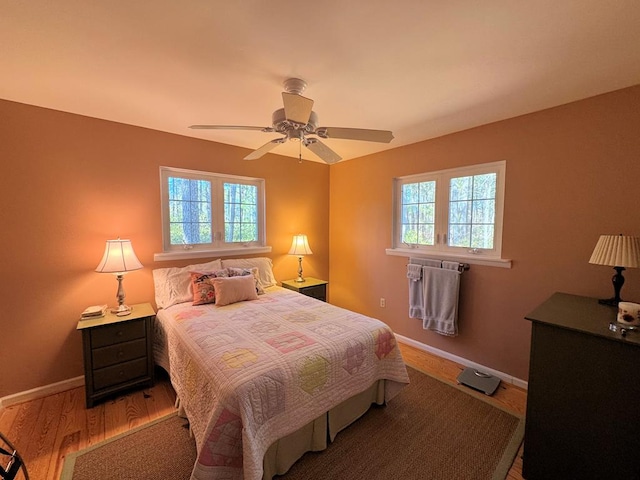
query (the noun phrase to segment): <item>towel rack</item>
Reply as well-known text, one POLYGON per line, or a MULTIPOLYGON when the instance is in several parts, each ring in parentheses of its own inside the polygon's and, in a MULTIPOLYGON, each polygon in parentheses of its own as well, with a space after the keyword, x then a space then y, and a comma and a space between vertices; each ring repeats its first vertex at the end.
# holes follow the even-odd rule
MULTIPOLYGON (((427 261, 431 260, 439 262, 443 263, 442 262, 442 260, 436 259, 431 259, 423 258, 425 259, 414 258, 410 258, 409 260, 409 264, 415 264, 424 265, 424 263, 420 261, 423 260, 427 260, 427 261)), ((459 263, 458 266, 458 271, 461 273, 470 269, 470 265, 467 263, 459 263)))

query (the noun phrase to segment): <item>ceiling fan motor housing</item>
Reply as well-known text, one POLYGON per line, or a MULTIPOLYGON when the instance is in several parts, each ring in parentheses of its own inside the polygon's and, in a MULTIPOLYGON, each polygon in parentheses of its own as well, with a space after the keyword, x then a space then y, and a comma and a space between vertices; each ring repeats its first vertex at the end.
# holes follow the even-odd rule
POLYGON ((318 125, 318 118, 316 113, 312 111, 307 124, 305 125, 301 125, 287 120, 284 107, 273 112, 272 117, 272 123, 274 131, 284 134, 291 130, 298 130, 308 134, 314 133, 318 125))

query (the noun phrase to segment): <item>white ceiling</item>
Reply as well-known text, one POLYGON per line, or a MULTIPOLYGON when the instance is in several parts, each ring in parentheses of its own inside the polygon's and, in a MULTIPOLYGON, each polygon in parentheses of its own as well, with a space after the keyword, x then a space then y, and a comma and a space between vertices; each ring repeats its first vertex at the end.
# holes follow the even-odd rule
MULTIPOLYGON (((395 138, 390 144, 328 139, 326 144, 348 159, 585 98, 640 83, 640 0, 327 0, 320 2, 245 0, 133 0, 129 1, 45 0, 0 0, 0 98, 254 149, 278 135, 251 131, 197 131, 186 128, 192 124, 270 125, 272 111, 282 107, 282 81, 289 76, 303 78, 309 85, 304 95, 314 99, 320 125, 393 130, 395 138)), ((273 152, 298 157, 298 143, 278 146, 273 152)), ((302 158, 317 159, 307 150, 302 158)))

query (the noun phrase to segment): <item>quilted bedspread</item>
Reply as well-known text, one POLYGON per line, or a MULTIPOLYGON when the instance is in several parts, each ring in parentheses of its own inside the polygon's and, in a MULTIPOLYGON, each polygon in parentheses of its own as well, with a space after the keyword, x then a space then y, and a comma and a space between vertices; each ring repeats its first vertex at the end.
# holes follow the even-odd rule
POLYGON ((263 477, 263 456, 272 442, 297 430, 343 401, 365 390, 377 380, 385 378, 385 400, 389 400, 410 381, 392 331, 382 322, 279 287, 271 287, 259 299, 220 307, 213 305, 193 306, 189 303, 175 305, 159 313, 157 327, 167 344, 171 380, 189 420, 196 442, 198 457, 192 473, 192 480, 219 479, 259 480, 263 477))

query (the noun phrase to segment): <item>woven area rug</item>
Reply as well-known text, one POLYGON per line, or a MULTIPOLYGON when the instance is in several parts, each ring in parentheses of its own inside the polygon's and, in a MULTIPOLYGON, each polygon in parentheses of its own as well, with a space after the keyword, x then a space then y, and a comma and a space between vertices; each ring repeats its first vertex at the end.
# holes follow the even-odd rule
MULTIPOLYGON (((385 407, 373 407, 358 421, 338 435, 325 451, 305 454, 285 475, 276 478, 284 480, 348 479, 460 480, 505 479, 522 440, 525 420, 483 401, 481 394, 465 389, 451 386, 409 367, 411 383, 385 407)), ((172 415, 66 457, 61 480, 132 479, 188 479, 195 459, 195 443, 189 436, 184 419, 172 415)))

